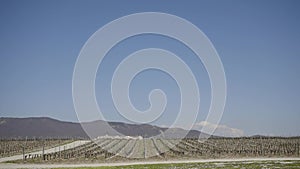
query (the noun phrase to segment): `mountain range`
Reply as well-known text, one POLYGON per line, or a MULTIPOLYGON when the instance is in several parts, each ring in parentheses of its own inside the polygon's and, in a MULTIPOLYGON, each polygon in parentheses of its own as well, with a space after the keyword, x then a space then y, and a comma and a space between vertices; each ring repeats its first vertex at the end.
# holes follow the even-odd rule
MULTIPOLYGON (((131 124, 120 122, 107 122, 100 120, 89 122, 79 123, 62 121, 46 117, 36 117, 20 118, 16 118, 0 117, 0 139, 15 138, 85 138, 85 139, 89 137, 94 138, 99 136, 110 135, 120 135, 120 133, 127 136, 136 136, 149 137, 156 136, 163 133, 163 137, 169 137, 173 138, 180 137, 187 133, 186 137, 199 137, 201 132, 197 130, 186 131, 186 130, 179 128, 170 128, 170 129, 147 124, 131 124), (89 130, 89 135, 86 134, 85 130, 89 130), (109 124, 109 128, 107 124, 109 124)), ((203 133, 201 136, 204 137, 208 137, 208 135, 203 133)))

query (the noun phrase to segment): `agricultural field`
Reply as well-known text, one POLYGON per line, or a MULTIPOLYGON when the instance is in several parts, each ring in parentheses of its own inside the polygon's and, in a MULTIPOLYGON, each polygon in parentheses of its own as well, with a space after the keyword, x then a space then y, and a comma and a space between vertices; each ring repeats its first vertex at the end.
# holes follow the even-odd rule
POLYGON ((4 156, 22 153, 23 147, 25 147, 25 153, 23 158, 13 161, 15 163, 95 163, 105 163, 129 161, 157 161, 193 159, 221 159, 239 158, 294 157, 300 157, 300 137, 286 138, 269 138, 262 137, 228 138, 211 138, 206 140, 190 139, 177 140, 175 139, 149 138, 119 137, 101 137, 92 141, 87 141, 83 144, 66 149, 62 149, 48 153, 33 154, 30 150, 41 150, 44 145, 51 146, 63 143, 67 143, 72 140, 49 140, 45 141, 41 140, 36 140, 31 142, 17 141, 10 144, 6 141, 1 141, 1 157, 4 156), (12 150, 13 151, 8 153, 8 150, 12 150), (2 148, 5 147, 5 152, 2 148))
POLYGON ((14 155, 20 154, 28 152, 31 152, 44 149, 47 149, 71 142, 75 140, 69 139, 3 139, 1 140, 0 141, 0 158, 4 157, 8 157, 14 155))

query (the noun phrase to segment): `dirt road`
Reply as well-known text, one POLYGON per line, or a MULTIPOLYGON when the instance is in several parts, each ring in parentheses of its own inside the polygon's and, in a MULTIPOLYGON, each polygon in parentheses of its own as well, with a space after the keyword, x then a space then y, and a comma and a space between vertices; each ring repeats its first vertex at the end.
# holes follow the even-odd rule
POLYGON ((180 161, 182 160, 170 161, 156 161, 136 162, 116 163, 109 163, 89 164, 18 164, 0 163, 0 168, 10 169, 25 168, 35 169, 48 168, 58 168, 69 167, 67 168, 74 167, 89 167, 110 166, 124 166, 128 165, 149 164, 155 164, 184 163, 195 163, 216 162, 245 162, 266 161, 275 161, 296 160, 300 160, 300 158, 243 158, 239 159, 216 159, 196 160, 188 160, 180 161))

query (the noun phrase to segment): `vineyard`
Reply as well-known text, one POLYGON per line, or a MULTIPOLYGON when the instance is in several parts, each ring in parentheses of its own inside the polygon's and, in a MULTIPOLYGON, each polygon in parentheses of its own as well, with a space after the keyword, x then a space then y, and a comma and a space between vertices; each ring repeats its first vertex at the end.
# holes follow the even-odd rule
POLYGON ((39 140, 33 141, 27 141, 25 145, 22 141, 9 142, 7 141, 1 141, 1 148, 0 155, 1 157, 22 152, 22 147, 26 147, 25 149, 26 153, 23 159, 18 161, 35 162, 71 162, 88 161, 92 162, 111 161, 137 160, 144 159, 142 160, 153 159, 158 160, 186 158, 188 159, 229 158, 254 157, 299 157, 300 149, 300 137, 288 138, 251 137, 241 138, 211 138, 206 140, 190 139, 192 138, 180 140, 172 139, 152 138, 112 137, 102 137, 78 146, 67 149, 61 149, 58 151, 50 153, 36 154, 27 153, 31 150, 43 148, 41 147, 60 144, 69 140, 53 140, 43 141, 39 140))
POLYGON ((42 148, 46 149, 54 147, 58 145, 68 143, 74 141, 70 139, 26 139, 22 140, 14 139, 7 139, 5 140, 0 140, 0 158, 2 157, 6 157, 23 153, 23 151, 31 152, 34 151, 44 149, 42 148))

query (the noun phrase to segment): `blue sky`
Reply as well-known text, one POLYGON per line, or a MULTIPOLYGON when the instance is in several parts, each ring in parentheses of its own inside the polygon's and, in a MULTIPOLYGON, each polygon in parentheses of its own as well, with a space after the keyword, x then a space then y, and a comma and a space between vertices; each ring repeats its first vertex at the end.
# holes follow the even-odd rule
MULTIPOLYGON (((300 80, 299 76, 300 72, 300 2, 294 1, 150 1, 136 1, 0 1, 0 116, 12 117, 47 116, 68 121, 77 121, 72 100, 72 74, 77 57, 82 47, 89 37, 101 27, 113 20, 126 15, 139 12, 161 12, 173 14, 188 20, 202 30, 208 37, 214 45, 219 54, 225 69, 228 90, 226 106, 221 123, 242 130, 248 135, 257 134, 280 135, 300 135, 300 80)), ((200 114, 197 121, 203 121, 209 106, 210 93, 209 80, 203 66, 190 51, 178 42, 163 36, 149 35, 143 35, 127 39, 116 46, 106 57, 103 64, 98 71, 96 82, 96 93, 99 104, 105 110, 107 119, 115 121, 125 121, 114 109, 110 94, 110 80, 114 66, 130 53, 139 49, 151 47, 157 47, 169 50, 181 56, 194 72, 200 87, 201 99, 200 114)), ((174 118, 173 114, 178 108, 180 94, 174 80, 162 72, 151 70, 139 74, 132 83, 130 90, 131 100, 138 109, 145 109, 150 105, 147 101, 149 91, 154 88, 161 88, 168 95, 168 103, 166 113, 157 124, 164 125, 174 118)))

